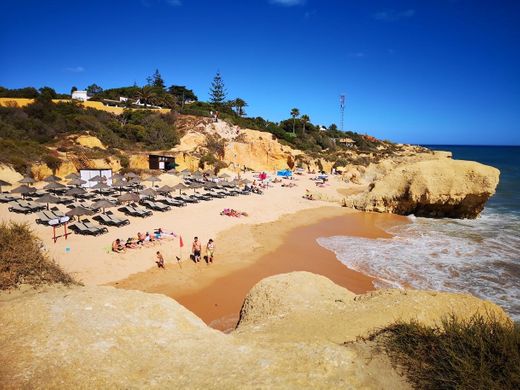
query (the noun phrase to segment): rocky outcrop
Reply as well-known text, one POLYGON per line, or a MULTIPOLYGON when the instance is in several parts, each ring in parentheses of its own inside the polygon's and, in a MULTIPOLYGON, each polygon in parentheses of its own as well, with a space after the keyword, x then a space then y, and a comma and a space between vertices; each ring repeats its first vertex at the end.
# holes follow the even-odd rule
POLYGON ((426 324, 436 323, 441 316, 454 312, 464 318, 477 312, 492 313, 508 322, 507 317, 499 307, 467 295, 429 292, 387 290, 358 296, 336 285, 326 278, 303 272, 268 277, 254 287, 245 300, 238 329, 227 335, 207 327, 200 319, 173 300, 164 296, 104 287, 49 287, 39 291, 31 290, 0 293, 0 388, 226 388, 410 388, 403 379, 392 367, 385 355, 363 342, 355 342, 356 338, 398 319, 414 319, 426 324))
POLYGON ((476 162, 453 160, 446 158, 442 158, 399 165, 392 169, 386 167, 388 173, 369 185, 366 192, 346 199, 346 205, 365 211, 387 212, 404 215, 413 215, 423 217, 476 218, 483 209, 486 202, 495 192, 499 179, 499 170, 476 162))

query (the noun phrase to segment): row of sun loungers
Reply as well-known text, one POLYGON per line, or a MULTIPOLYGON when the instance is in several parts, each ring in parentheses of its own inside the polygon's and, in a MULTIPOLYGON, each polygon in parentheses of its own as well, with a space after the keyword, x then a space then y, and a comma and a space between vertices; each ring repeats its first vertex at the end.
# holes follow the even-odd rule
POLYGON ((26 201, 22 200, 17 200, 13 201, 13 205, 7 209, 11 212, 27 214, 37 212, 42 210, 46 208, 46 206, 44 205, 26 201))
POLYGON ((93 225, 88 219, 84 219, 84 220, 76 222, 73 224, 69 225, 69 228, 77 234, 97 236, 106 233, 108 233, 108 229, 105 227, 93 225))
POLYGON ((111 212, 106 212, 108 213, 102 213, 92 218, 97 221, 102 225, 119 227, 124 226, 130 224, 130 221, 127 219, 121 219, 114 216, 111 212))

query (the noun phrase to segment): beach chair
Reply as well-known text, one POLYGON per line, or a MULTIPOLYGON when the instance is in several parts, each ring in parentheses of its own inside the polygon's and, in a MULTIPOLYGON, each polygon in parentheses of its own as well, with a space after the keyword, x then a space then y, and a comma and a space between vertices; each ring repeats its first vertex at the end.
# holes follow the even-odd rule
POLYGON ((148 200, 143 200, 142 199, 141 204, 150 209, 163 212, 171 210, 171 208, 170 206, 158 203, 148 200))
POLYGON ((129 224, 131 222, 127 219, 120 219, 111 215, 101 213, 97 216, 93 218, 95 220, 99 222, 99 223, 103 225, 119 227, 124 226, 129 224))
POLYGON ((164 197, 166 198, 158 199, 158 202, 160 202, 167 205, 177 207, 181 207, 186 206, 186 203, 184 201, 176 200, 170 198, 164 197))
POLYGON ((17 213, 22 214, 28 214, 34 212, 30 208, 24 207, 17 203, 14 203, 13 205, 8 208, 8 211, 17 213))
POLYGON ((185 202, 186 203, 196 203, 200 202, 200 200, 196 198, 192 198, 188 196, 184 195, 178 195, 180 196, 175 196, 173 199, 185 202))
POLYGON ((16 197, 10 194, 0 194, 0 203, 6 203, 14 201, 18 200, 17 199, 16 197))
POLYGON ((108 233, 108 229, 106 227, 98 226, 95 225, 90 222, 91 221, 87 219, 83 219, 81 222, 83 223, 86 228, 92 231, 93 232, 98 232, 96 233, 98 234, 94 233, 94 235, 101 234, 108 233))
POLYGON ((133 216, 134 216, 143 217, 141 218, 147 217, 153 215, 152 211, 143 209, 138 207, 136 204, 132 204, 126 207, 131 211, 131 212, 133 216))

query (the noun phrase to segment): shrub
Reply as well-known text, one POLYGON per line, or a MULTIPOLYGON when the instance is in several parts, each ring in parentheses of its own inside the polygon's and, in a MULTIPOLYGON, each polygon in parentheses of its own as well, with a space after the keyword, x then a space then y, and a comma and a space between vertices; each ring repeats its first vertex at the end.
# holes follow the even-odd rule
POLYGON ((76 284, 73 278, 62 270, 56 263, 51 260, 42 252, 41 243, 28 226, 27 224, 22 224, 13 222, 9 223, 2 222, 0 225, 0 289, 4 290, 13 288, 21 284, 29 284, 35 286, 42 284, 51 283, 76 284))
POLYGON ((442 325, 438 327, 425 326, 413 321, 408 323, 398 322, 372 334, 370 339, 374 340, 387 351, 394 364, 403 369, 409 380, 416 388, 427 389, 520 389, 520 327, 516 324, 503 322, 492 316, 484 316, 476 314, 468 320, 461 320, 452 315, 442 320, 442 325))
POLYGON ((59 169, 62 163, 62 162, 59 158, 49 154, 43 157, 43 161, 52 171, 54 174, 59 169))

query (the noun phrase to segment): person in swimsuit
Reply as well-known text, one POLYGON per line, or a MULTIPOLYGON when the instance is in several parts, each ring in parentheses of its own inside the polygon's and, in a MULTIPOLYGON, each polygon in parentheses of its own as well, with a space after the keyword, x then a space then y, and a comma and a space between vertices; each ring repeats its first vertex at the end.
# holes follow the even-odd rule
POLYGON ((156 256, 157 258, 156 263, 159 269, 160 268, 165 268, 164 263, 164 259, 162 255, 159 251, 156 252, 156 256))
POLYGON ((194 237, 194 240, 192 246, 192 252, 194 259, 195 263, 200 262, 201 252, 201 245, 199 239, 198 241, 198 237, 194 237))
POLYGON ((209 263, 213 263, 214 253, 215 248, 215 244, 213 240, 211 239, 209 239, 209 240, 206 247, 207 256, 207 260, 209 263))
POLYGON ((121 253, 126 251, 125 247, 122 245, 120 239, 117 239, 113 242, 112 247, 112 251, 117 253, 121 253))

